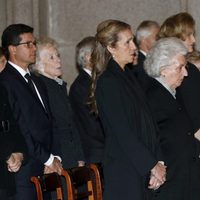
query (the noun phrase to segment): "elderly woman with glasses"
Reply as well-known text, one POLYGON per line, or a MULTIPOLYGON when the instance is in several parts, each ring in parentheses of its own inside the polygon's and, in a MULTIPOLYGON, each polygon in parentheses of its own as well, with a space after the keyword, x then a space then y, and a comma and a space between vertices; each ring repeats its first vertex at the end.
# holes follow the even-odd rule
POLYGON ((152 78, 146 91, 147 98, 157 124, 159 129, 158 133, 160 147, 164 162, 167 167, 167 172, 166 183, 153 193, 154 198, 161 200, 167 200, 171 199, 176 200, 191 200, 198 199, 200 195, 200 190, 197 190, 197 186, 200 185, 200 179, 195 160, 196 150, 194 134, 194 130, 190 120, 184 108, 181 104, 181 100, 176 97, 176 88, 180 86, 183 80, 188 74, 186 68, 187 61, 185 57, 187 53, 187 49, 181 40, 170 36, 169 38, 159 39, 147 55, 144 65, 146 73, 152 78), (193 177, 198 176, 198 181, 193 177))

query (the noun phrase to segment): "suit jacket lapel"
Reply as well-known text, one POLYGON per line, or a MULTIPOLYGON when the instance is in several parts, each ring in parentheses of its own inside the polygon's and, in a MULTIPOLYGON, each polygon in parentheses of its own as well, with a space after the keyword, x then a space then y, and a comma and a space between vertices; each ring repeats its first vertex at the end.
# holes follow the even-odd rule
MULTIPOLYGON (((44 88, 42 88, 40 83, 38 81, 39 77, 37 77, 33 74, 31 72, 32 78, 32 79, 34 82, 36 86, 41 98, 43 102, 44 106, 42 105, 43 108, 47 115, 50 116, 50 110, 48 101, 47 97, 47 93, 46 95, 44 88)), ((38 97, 36 98, 40 101, 38 97)), ((41 105, 41 102, 40 103, 41 105)))
POLYGON ((25 79, 24 79, 18 71, 8 63, 7 62, 6 69, 7 71, 15 77, 16 77, 17 81, 18 80, 23 84, 27 85, 27 89, 29 89, 27 84, 26 83, 25 79))
POLYGON ((41 97, 44 104, 44 106, 42 104, 39 99, 39 97, 34 94, 30 89, 26 81, 18 71, 8 63, 7 63, 6 67, 6 71, 7 69, 11 75, 12 74, 16 79, 20 81, 22 85, 25 85, 23 86, 27 89, 27 93, 28 91, 42 107, 43 108, 45 112, 45 113, 50 114, 46 112, 50 112, 49 109, 48 104, 46 102, 46 98, 45 98, 40 86, 36 80, 35 79, 33 80, 39 92, 41 97), (43 107, 45 106, 45 108, 43 107), (46 108, 46 111, 45 109, 46 108))
POLYGON ((85 79, 84 83, 87 87, 91 82, 91 76, 86 72, 82 69, 80 71, 80 76, 83 77, 84 81, 85 79))

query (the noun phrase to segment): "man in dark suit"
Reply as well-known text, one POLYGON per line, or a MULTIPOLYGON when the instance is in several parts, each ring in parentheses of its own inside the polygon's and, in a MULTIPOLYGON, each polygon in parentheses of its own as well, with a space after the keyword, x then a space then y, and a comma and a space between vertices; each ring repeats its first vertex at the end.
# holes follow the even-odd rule
POLYGON ((21 166, 27 152, 26 151, 26 145, 25 141, 23 137, 20 133, 20 130, 15 121, 13 117, 13 114, 10 108, 6 90, 5 89, 1 84, 0 86, 0 140, 0 175, 1 179, 0 186, 0 199, 5 200, 12 200, 13 197, 15 193, 15 186, 14 173, 18 172, 21 166))
POLYGON ((78 127, 81 137, 82 145, 87 163, 96 162, 101 162, 102 160, 104 144, 104 136, 101 124, 100 123, 99 118, 91 114, 88 105, 87 107, 87 102, 88 94, 90 86, 91 78, 91 74, 92 68, 91 70, 90 60, 91 54, 95 45, 95 37, 86 37, 77 44, 76 49, 76 61, 80 71, 78 76, 73 83, 70 89, 69 97, 70 97, 72 107, 76 116, 77 123, 78 127))
POLYGON ((148 80, 148 76, 147 76, 145 71, 144 70, 144 62, 146 58, 146 55, 152 47, 156 40, 156 38, 160 28, 158 23, 154 21, 143 21, 138 27, 136 31, 136 43, 138 47, 138 61, 137 65, 133 67, 133 71, 136 77, 140 84, 143 88, 146 88, 148 84, 149 83, 143 80, 148 80))
POLYGON ((5 29, 2 36, 2 46, 8 61, 4 70, 0 76, 1 83, 7 88, 9 101, 11 106, 12 111, 22 133, 25 138, 28 147, 29 159, 26 165, 22 166, 21 170, 16 175, 16 199, 25 200, 31 200, 36 198, 33 184, 30 181, 30 177, 34 175, 38 175, 44 172, 56 172, 61 173, 62 167, 59 158, 56 157, 56 152, 51 152, 51 143, 52 135, 51 117, 48 104, 48 100, 46 97, 45 88, 37 77, 29 73, 28 67, 30 64, 35 62, 36 54, 36 41, 33 32, 33 28, 23 24, 12 24, 5 29))
POLYGON ((158 23, 154 21, 143 21, 138 27, 136 31, 136 42, 139 50, 138 59, 138 65, 142 67, 143 69, 143 63, 146 57, 146 55, 152 47, 154 44, 156 40, 157 35, 159 31, 159 27, 160 28, 158 23))

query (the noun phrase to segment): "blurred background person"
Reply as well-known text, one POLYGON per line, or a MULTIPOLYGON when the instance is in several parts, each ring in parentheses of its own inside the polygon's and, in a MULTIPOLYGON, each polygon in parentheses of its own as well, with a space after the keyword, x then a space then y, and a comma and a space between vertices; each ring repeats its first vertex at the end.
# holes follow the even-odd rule
POLYGON ((37 74, 41 78, 45 85, 47 89, 48 98, 51 112, 53 119, 53 149, 59 149, 62 162, 64 168, 69 168, 84 164, 84 159, 80 137, 74 122, 74 115, 72 111, 68 96, 66 87, 66 83, 61 79, 62 73, 62 69, 60 57, 57 47, 56 43, 53 39, 49 38, 42 38, 37 41, 37 46, 36 61, 35 65, 32 65, 31 70, 37 74))
POLYGON ((95 38, 91 36, 82 39, 76 46, 76 61, 79 72, 79 74, 75 80, 71 85, 69 95, 74 113, 76 113, 77 126, 80 134, 85 157, 87 163, 101 162, 103 157, 104 142, 104 138, 103 129, 99 119, 99 117, 97 117, 92 113, 90 113, 90 110, 87 104, 87 102, 91 80, 92 72, 92 68, 90 60, 92 52, 95 46, 95 38))
POLYGON ((14 196, 16 191, 15 178, 15 173, 17 173, 20 169, 22 164, 27 158, 27 149, 25 141, 23 136, 21 135, 20 130, 14 118, 10 107, 6 89, 0 84, 0 111, 1 109, 0 116, 0 175, 1 179, 0 184, 0 199, 3 200, 14 200, 14 196))
POLYGON ((173 199, 176 200, 195 200, 199 199, 200 193, 200 171, 196 161, 197 157, 196 140, 194 137, 194 130, 190 119, 184 107, 176 96, 176 88, 180 86, 184 78, 188 76, 186 68, 187 63, 186 59, 187 49, 179 38, 172 37, 159 39, 157 42, 149 52, 144 63, 145 69, 148 75, 152 77, 151 81, 149 84, 148 90, 146 90, 147 99, 157 123, 159 130, 158 135, 159 133, 160 146, 163 157, 162 159, 167 167, 166 183, 154 192, 154 199, 165 200, 173 199))
MULTIPOLYGON (((184 78, 183 82, 180 87, 177 88, 177 91, 176 96, 181 96, 182 98, 187 111, 191 119, 192 119, 193 125, 196 131, 200 128, 200 104, 199 106, 200 98, 200 73, 198 69, 192 63, 188 62, 187 64, 187 68, 188 76, 184 78)), ((161 26, 160 30, 158 34, 158 38, 172 37, 176 37, 182 40, 185 45, 187 48, 189 53, 193 52, 195 43, 195 21, 191 15, 189 13, 183 12, 184 13, 179 13, 175 15, 171 16, 165 20, 161 26)))
POLYGON ((161 185, 165 182, 165 177, 166 171, 165 166, 159 163, 155 155, 156 149, 156 128, 150 112, 148 108, 141 90, 131 73, 125 68, 126 64, 132 62, 136 47, 133 41, 133 34, 130 25, 117 20, 104 21, 100 24, 101 28, 97 27, 96 40, 96 45, 91 57, 91 61, 93 68, 92 85, 91 83, 90 94, 88 102, 91 107, 91 111, 99 115, 102 122, 105 133, 105 148, 103 165, 105 185, 104 196, 104 200, 122 200, 126 199, 143 200, 147 195, 147 187, 154 189, 161 185), (146 179, 151 171, 151 176, 150 181, 146 179))
POLYGON ((5 56, 3 52, 3 50, 0 46, 0 72, 4 69, 7 61, 5 56))
POLYGON ((159 24, 155 21, 149 21, 148 20, 141 22, 141 23, 138 27, 136 31, 136 36, 135 34, 136 39, 136 43, 138 47, 139 50, 138 55, 138 67, 139 65, 142 69, 143 68, 143 64, 147 54, 154 44, 157 38, 157 34, 158 34, 160 28, 159 24))
POLYGON ((200 51, 196 50, 193 51, 187 54, 187 58, 186 56, 188 62, 192 63, 193 64, 200 70, 200 51))
POLYGON ((147 54, 154 44, 157 38, 157 35, 159 31, 160 26, 159 25, 156 21, 152 21, 146 20, 142 22, 141 22, 136 31, 136 33, 135 38, 138 49, 138 58, 137 63, 136 65, 132 67, 132 69, 137 79, 141 86, 142 87, 145 89, 148 84, 148 77, 144 69, 144 62, 147 54))

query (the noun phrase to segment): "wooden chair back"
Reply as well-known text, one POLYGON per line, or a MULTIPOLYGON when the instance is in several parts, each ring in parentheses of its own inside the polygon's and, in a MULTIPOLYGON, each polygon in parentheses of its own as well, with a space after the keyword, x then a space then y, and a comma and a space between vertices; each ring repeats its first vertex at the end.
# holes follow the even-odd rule
POLYGON ((63 176, 65 177, 67 189, 68 200, 88 199, 89 200, 102 200, 102 187, 101 183, 100 174, 98 168, 95 164, 90 164, 89 166, 79 167, 63 170, 62 175, 63 176))
POLYGON ((43 200, 43 193, 46 192, 56 191, 57 196, 57 200, 64 200, 63 196, 61 180, 61 176, 60 176, 56 173, 53 173, 49 174, 45 174, 41 176, 35 176, 31 177, 31 181, 34 183, 36 190, 37 196, 37 200, 43 200))

